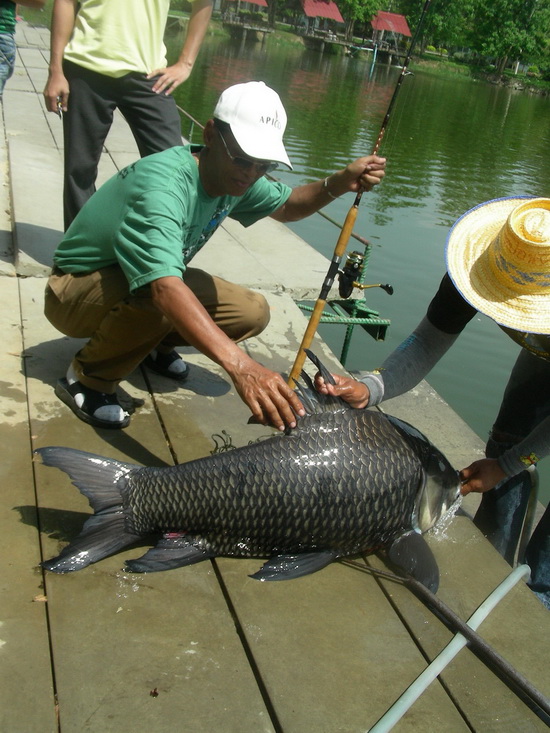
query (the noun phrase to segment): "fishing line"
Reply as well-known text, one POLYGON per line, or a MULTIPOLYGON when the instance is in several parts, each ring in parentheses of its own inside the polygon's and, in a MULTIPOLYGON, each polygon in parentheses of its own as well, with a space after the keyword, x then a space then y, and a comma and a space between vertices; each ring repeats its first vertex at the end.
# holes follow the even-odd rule
POLYGON ((404 125, 403 122, 406 112, 409 107, 409 101, 414 93, 413 89, 414 85, 407 82, 402 91, 402 95, 395 109, 388 132, 384 140, 384 156, 391 161, 404 125))

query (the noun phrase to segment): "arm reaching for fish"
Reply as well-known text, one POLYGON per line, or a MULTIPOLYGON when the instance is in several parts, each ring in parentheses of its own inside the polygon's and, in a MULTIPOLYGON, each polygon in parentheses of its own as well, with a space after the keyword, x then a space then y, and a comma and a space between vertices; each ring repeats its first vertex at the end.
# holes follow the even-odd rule
POLYGON ((497 459, 485 458, 474 462, 460 472, 460 478, 462 483, 461 490, 461 494, 465 495, 471 492, 475 492, 482 493, 495 487, 501 481, 509 477, 501 467, 497 459))
POLYGON ((316 388, 322 393, 340 397, 355 408, 372 407, 387 399, 401 395, 416 386, 430 371, 454 343, 459 334, 448 334, 437 328, 425 317, 418 326, 387 358, 378 370, 364 373, 359 380, 343 376, 335 376, 335 385, 327 385, 319 374, 316 380, 316 388))
POLYGON ((339 397, 349 404, 353 408, 361 409, 369 406, 370 395, 370 391, 366 384, 353 378, 342 375, 333 374, 334 384, 329 383, 318 373, 315 378, 315 388, 321 394, 327 395, 335 397, 339 397))
POLYGON ((270 424, 281 431, 287 426, 292 428, 296 427, 296 415, 303 416, 305 411, 298 397, 279 374, 264 367, 250 357, 216 325, 202 304, 188 286, 179 277, 158 278, 150 284, 153 303, 166 317, 185 340, 222 367, 230 376, 240 397, 251 410, 256 420, 263 424, 270 424))

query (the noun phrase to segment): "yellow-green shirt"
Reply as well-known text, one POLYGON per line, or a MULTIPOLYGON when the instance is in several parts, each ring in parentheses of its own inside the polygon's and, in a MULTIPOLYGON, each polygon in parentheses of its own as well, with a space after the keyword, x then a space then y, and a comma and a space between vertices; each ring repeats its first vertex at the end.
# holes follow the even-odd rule
POLYGON ((146 74, 156 69, 166 67, 166 50, 163 39, 166 22, 170 4, 169 0, 81 0, 75 21, 75 26, 70 40, 65 49, 64 58, 78 65, 98 73, 117 78, 132 72, 146 74))

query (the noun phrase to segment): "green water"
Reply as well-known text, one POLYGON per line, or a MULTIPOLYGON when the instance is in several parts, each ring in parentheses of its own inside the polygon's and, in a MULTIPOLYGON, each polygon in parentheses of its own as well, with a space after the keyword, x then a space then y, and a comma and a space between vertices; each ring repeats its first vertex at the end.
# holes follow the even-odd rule
MULTIPOLYGON (((388 158, 386 179, 376 191, 362 197, 355 231, 373 243, 367 282, 393 284, 393 297, 378 289, 368 290, 367 303, 392 322, 385 342, 375 342, 360 329, 355 330, 347 363, 350 369, 373 369, 418 324, 445 270, 444 249, 448 229, 459 216, 480 202, 500 197, 526 195, 550 196, 550 100, 461 77, 444 78, 418 70, 412 64, 403 84, 379 152, 388 158)), ((177 102, 202 123, 207 120, 221 91, 230 84, 261 78, 280 93, 290 118, 284 140, 295 170, 276 172, 280 179, 292 185, 323 177, 361 154, 371 153, 401 70, 345 57, 324 56, 295 47, 237 43, 218 39, 207 39, 191 78, 178 90, 177 102)), ((481 438, 486 438, 497 412, 504 387, 519 348, 488 319, 481 315, 475 318, 450 352, 429 375, 429 382, 481 438)), ((331 258, 339 231, 320 216, 292 225, 296 232, 322 253, 331 258)), ((344 328, 325 325, 319 329, 336 353, 340 353, 344 328)), ((342 223, 353 201, 352 195, 331 203, 325 211, 342 223)), ((540 465, 542 501, 550 500, 549 460, 540 465)), ((350 239, 350 249, 359 247, 350 239)))

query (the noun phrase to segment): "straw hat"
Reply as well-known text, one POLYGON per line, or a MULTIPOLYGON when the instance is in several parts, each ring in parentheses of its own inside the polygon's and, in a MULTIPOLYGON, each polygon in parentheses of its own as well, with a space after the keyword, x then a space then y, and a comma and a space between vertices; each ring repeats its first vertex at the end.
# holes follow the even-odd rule
POLYGON ((550 198, 500 198, 481 204, 467 212, 454 224, 448 236, 446 248, 447 269, 457 289, 470 304, 502 326, 524 332, 550 334, 550 198))

